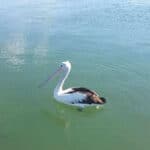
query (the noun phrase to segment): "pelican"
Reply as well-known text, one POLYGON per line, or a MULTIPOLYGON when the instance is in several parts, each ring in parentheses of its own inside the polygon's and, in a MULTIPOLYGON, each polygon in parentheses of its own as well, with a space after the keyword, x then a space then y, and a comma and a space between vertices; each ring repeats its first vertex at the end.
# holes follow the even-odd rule
POLYGON ((41 87, 45 85, 48 81, 53 79, 54 77, 55 76, 61 73, 60 79, 59 80, 54 90, 54 98, 59 102, 69 105, 76 106, 80 108, 84 108, 90 106, 96 106, 101 105, 105 103, 106 103, 106 99, 104 97, 100 97, 96 92, 91 90, 87 88, 81 87, 74 87, 63 90, 63 86, 71 70, 71 63, 68 61, 64 61, 66 62, 62 62, 58 68, 52 75, 48 77, 48 79, 43 82, 39 87, 41 87))

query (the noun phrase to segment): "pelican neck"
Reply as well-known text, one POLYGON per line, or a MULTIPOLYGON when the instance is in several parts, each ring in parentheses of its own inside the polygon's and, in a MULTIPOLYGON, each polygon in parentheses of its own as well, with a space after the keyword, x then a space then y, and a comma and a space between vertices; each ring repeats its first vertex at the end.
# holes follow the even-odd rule
POLYGON ((65 81, 70 73, 70 69, 67 70, 62 72, 62 74, 56 86, 54 91, 54 95, 59 94, 61 94, 63 91, 63 86, 65 82, 65 81))

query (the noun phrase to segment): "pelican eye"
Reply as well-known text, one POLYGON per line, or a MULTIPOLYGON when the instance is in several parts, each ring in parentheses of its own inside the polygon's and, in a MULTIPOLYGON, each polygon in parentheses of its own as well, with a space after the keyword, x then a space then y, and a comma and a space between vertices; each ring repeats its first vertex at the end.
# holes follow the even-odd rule
POLYGON ((63 67, 62 63, 60 66, 61 67, 63 67))

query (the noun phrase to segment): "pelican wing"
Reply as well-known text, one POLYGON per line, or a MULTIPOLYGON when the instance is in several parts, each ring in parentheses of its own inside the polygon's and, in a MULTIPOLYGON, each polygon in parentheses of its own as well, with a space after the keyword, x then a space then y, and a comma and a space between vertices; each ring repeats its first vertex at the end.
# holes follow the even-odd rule
POLYGON ((81 93, 87 95, 85 96, 87 97, 78 103, 91 104, 103 104, 105 100, 103 99, 105 98, 100 98, 98 94, 96 92, 83 87, 78 87, 80 88, 70 88, 72 89, 65 94, 76 93, 76 92, 81 93))

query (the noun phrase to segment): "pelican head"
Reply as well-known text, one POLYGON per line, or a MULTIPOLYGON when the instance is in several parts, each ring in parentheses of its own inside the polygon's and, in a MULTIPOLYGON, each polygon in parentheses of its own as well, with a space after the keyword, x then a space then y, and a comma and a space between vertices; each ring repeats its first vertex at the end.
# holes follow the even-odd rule
POLYGON ((65 61, 60 64, 60 68, 65 71, 70 71, 71 67, 71 63, 69 61, 65 61))

